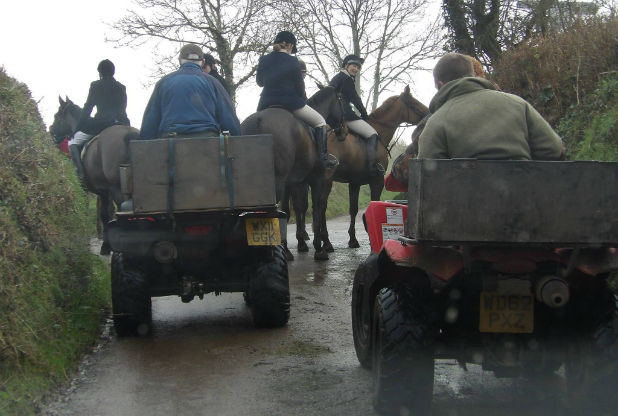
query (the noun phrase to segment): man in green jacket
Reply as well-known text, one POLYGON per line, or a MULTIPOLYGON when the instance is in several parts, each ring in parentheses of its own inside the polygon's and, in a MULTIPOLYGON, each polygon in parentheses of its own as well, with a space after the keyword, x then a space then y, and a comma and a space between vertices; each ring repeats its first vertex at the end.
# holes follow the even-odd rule
POLYGON ((435 84, 438 91, 431 101, 429 109, 432 114, 419 138, 419 149, 418 158, 435 159, 466 158, 501 160, 559 160, 564 158, 564 149, 561 138, 555 133, 551 127, 530 104, 518 96, 498 91, 490 81, 475 76, 472 62, 467 56, 456 53, 449 53, 440 58, 433 71, 435 84))

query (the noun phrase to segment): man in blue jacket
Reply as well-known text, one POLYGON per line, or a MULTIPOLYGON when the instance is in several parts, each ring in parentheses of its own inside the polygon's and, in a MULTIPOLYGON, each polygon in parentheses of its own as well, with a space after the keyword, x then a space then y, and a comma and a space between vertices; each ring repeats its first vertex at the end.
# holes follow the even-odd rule
POLYGON ((203 72, 203 52, 199 46, 192 44, 187 44, 181 48, 179 56, 180 68, 176 71, 167 75, 158 81, 144 113, 140 134, 142 139, 153 139, 166 136, 173 133, 180 135, 188 135, 208 133, 218 134, 222 131, 229 131, 231 135, 240 135, 240 125, 231 100, 224 87, 211 76, 203 72))

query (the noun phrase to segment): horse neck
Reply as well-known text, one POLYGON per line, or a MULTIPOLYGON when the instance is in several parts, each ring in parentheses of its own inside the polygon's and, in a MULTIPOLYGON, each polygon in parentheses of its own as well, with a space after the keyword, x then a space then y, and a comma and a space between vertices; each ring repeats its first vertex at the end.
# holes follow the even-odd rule
POLYGON ((385 111, 382 117, 378 118, 373 116, 369 116, 369 123, 378 133, 379 140, 385 145, 388 145, 394 136, 395 132, 401 123, 404 122, 403 117, 399 116, 399 111, 385 111))

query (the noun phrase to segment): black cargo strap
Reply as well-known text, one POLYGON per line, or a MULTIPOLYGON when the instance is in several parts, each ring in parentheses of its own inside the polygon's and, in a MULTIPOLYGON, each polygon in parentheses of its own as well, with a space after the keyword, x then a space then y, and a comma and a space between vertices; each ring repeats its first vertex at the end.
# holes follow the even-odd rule
POLYGON ((168 187, 167 210, 168 214, 171 215, 173 214, 174 190, 175 168, 175 140, 174 136, 168 137, 168 187))
POLYGON ((219 148, 220 162, 220 182, 222 187, 227 187, 230 207, 233 209, 235 208, 234 193, 234 186, 232 166, 233 157, 228 156, 229 144, 229 132, 224 132, 220 134, 219 148))

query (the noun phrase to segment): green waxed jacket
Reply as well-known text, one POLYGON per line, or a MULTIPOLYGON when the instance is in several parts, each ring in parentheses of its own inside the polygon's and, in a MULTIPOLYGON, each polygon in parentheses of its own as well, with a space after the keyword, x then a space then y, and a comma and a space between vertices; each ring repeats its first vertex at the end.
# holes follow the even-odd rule
POLYGON ((443 85, 431 101, 429 109, 432 114, 419 138, 419 149, 418 158, 436 159, 467 158, 502 160, 560 160, 564 154, 562 140, 536 110, 527 102, 518 96, 498 91, 491 82, 481 78, 467 77, 449 82, 443 85))

